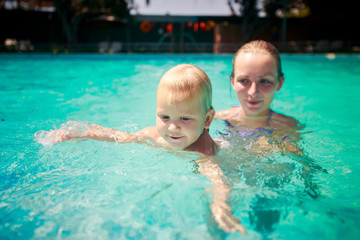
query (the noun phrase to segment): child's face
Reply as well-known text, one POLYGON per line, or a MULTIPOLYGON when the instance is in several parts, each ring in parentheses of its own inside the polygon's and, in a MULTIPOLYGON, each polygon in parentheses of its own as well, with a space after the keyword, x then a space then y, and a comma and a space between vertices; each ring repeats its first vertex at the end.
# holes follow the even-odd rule
POLYGON ((184 150, 197 141, 206 126, 206 115, 204 112, 200 94, 193 99, 172 104, 169 103, 166 97, 168 93, 159 91, 157 96, 156 125, 158 132, 163 139, 168 143, 170 148, 176 150, 184 150))
POLYGON ((235 58, 234 71, 234 75, 231 79, 231 84, 243 108, 247 114, 254 116, 261 116, 268 113, 270 105, 273 100, 276 93, 282 86, 283 82, 283 78, 279 79, 278 74, 277 65, 275 59, 270 55, 258 53, 241 53, 235 58))

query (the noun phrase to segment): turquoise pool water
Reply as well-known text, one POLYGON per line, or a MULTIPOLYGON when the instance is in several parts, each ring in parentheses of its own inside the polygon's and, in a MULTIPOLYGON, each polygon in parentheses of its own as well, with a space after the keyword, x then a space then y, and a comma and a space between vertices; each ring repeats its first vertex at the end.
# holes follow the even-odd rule
MULTIPOLYGON (((70 120, 88 122, 125 131, 135 131, 155 123, 155 94, 158 81, 163 73, 176 64, 185 62, 195 64, 207 72, 213 84, 213 102, 216 110, 225 109, 237 104, 236 96, 230 89, 231 55, 52 55, 0 54, 0 138, 1 153, 0 166, 0 239, 240 239, 241 233, 226 233, 218 229, 209 212, 212 195, 207 189, 211 188, 211 182, 205 177, 196 173, 196 156, 192 154, 176 155, 160 149, 154 149, 145 145, 108 143, 93 141, 68 142, 45 147, 35 141, 34 132, 53 129, 70 120)), ((235 216, 240 218, 249 233, 241 239, 357 239, 360 235, 360 157, 359 121, 360 117, 360 55, 340 55, 330 59, 324 55, 282 55, 286 80, 283 88, 277 95, 272 109, 297 118, 304 126, 300 143, 306 155, 302 157, 285 154, 260 155, 246 152, 246 141, 240 146, 232 146, 230 151, 220 152, 218 159, 224 172, 232 183, 232 191, 229 201, 235 216), (302 164, 310 160, 325 169, 327 173, 315 170, 310 180, 316 189, 315 193, 310 193, 300 171, 302 164), (292 164, 292 171, 276 172, 266 170, 275 164, 292 164)), ((210 133, 218 138, 217 130, 225 128, 220 121, 214 121, 210 133)))

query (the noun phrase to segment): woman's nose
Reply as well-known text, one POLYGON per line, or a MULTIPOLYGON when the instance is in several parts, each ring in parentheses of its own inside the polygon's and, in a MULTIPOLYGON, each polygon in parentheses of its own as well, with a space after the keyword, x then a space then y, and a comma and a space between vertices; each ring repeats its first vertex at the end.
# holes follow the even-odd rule
POLYGON ((257 84, 256 83, 252 83, 249 89, 248 94, 251 95, 255 95, 258 91, 257 84))

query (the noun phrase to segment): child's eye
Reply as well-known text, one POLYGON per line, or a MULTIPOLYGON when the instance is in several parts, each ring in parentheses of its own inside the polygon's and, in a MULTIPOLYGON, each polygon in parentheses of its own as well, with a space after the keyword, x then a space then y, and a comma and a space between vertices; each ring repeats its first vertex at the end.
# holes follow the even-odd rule
POLYGON ((181 120, 186 121, 192 120, 188 117, 181 117, 181 120))
POLYGON ((163 120, 168 120, 169 118, 169 116, 165 115, 163 115, 159 117, 163 120))

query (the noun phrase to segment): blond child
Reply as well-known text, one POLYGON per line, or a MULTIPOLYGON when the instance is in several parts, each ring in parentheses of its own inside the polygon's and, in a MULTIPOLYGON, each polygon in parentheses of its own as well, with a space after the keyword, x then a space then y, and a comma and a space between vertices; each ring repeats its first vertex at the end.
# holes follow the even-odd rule
POLYGON ((214 156, 220 146, 211 137, 208 130, 215 114, 212 104, 212 88, 211 83, 206 73, 199 68, 189 64, 181 64, 174 67, 165 73, 160 80, 157 92, 156 115, 156 126, 148 127, 134 133, 128 133, 109 128, 105 128, 94 124, 86 126, 82 124, 74 128, 69 128, 75 124, 73 123, 66 125, 58 130, 53 130, 49 132, 40 132, 35 135, 39 142, 49 142, 56 143, 75 139, 84 138, 122 143, 147 143, 156 147, 163 147, 169 149, 191 151, 200 153, 202 157, 198 161, 200 173, 208 177, 213 183, 212 192, 214 196, 210 208, 216 221, 221 229, 230 232, 240 231, 245 234, 245 230, 239 222, 231 213, 231 208, 226 202, 227 196, 230 191, 230 186, 226 182, 226 178, 218 166, 210 156, 214 156))
POLYGON ((171 69, 163 75, 159 83, 157 92, 156 115, 156 126, 147 127, 137 132, 129 133, 103 127, 93 124, 88 126, 87 129, 80 131, 73 131, 67 127, 62 128, 55 130, 49 132, 48 137, 55 143, 75 139, 84 138, 121 143, 148 143, 155 146, 176 150, 181 150, 198 152, 207 156, 212 156, 216 154, 218 146, 210 136, 208 132, 210 124, 213 119, 215 112, 212 106, 212 90, 210 81, 205 72, 195 66, 187 64, 181 64, 171 69))

